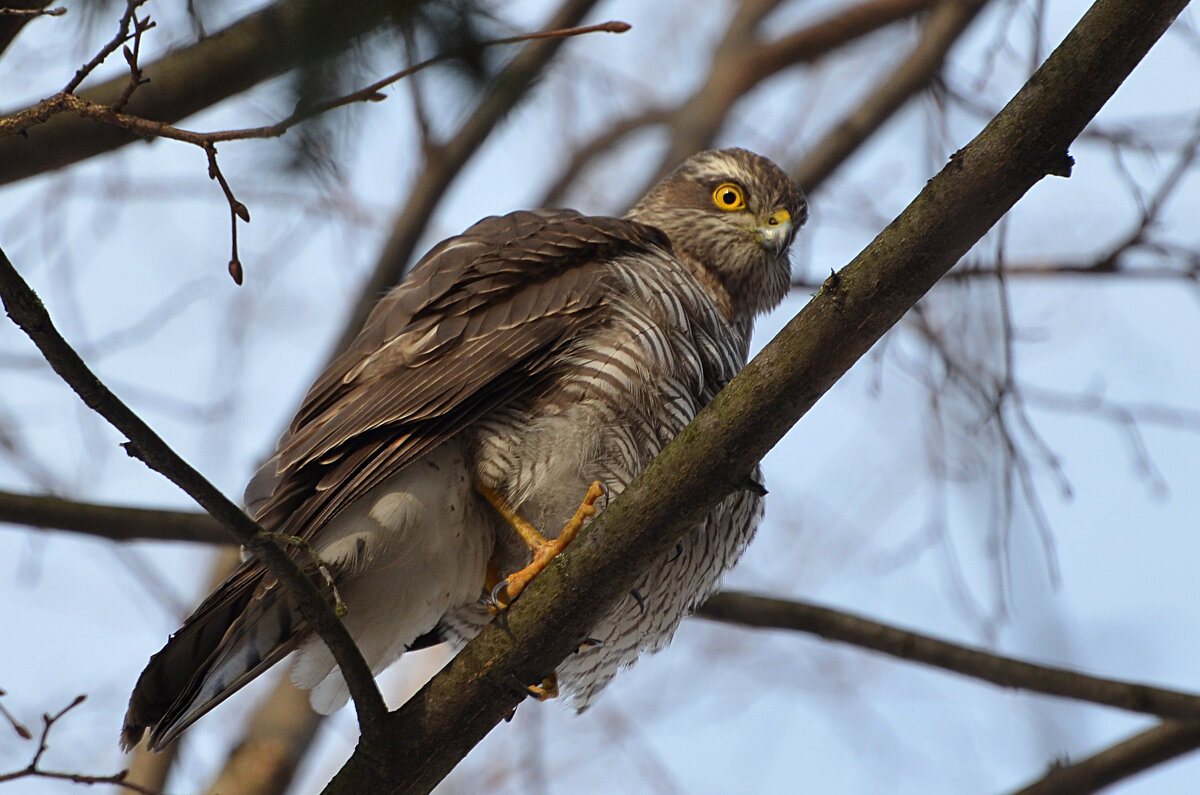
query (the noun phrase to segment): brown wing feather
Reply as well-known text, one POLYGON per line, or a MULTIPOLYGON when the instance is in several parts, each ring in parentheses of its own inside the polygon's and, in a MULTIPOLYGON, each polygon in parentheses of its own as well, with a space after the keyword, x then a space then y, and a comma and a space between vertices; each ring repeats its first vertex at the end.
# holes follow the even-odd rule
MULTIPOLYGON (((253 480, 246 496, 260 522, 269 529, 307 538, 366 492, 489 411, 538 388, 550 374, 554 356, 581 328, 604 313, 604 268, 612 258, 670 246, 664 234, 653 228, 621 219, 582 216, 572 211, 520 212, 484 219, 461 235, 439 243, 417 264, 411 277, 378 303, 352 346, 329 366, 310 390, 275 455, 253 480)), ((247 561, 201 604, 142 674, 132 696, 123 739, 130 745, 151 725, 154 739, 163 743, 289 649, 304 627, 298 617, 284 617, 278 645, 251 671, 206 704, 192 704, 214 662, 223 658, 276 597, 274 581, 257 561, 247 561)))
POLYGON ((657 230, 621 219, 586 217, 570 211, 522 212, 482 220, 462 235, 440 243, 417 265, 411 278, 379 303, 352 347, 335 361, 311 389, 279 449, 275 467, 281 479, 311 482, 314 490, 304 495, 276 491, 259 512, 261 521, 304 537, 374 486, 490 410, 539 385, 556 350, 603 310, 605 263, 613 257, 669 245, 657 230))

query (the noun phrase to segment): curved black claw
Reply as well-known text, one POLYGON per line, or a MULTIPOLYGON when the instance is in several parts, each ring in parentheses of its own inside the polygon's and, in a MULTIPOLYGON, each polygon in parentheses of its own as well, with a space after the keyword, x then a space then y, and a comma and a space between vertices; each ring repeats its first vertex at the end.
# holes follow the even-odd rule
MULTIPOLYGON (((545 679, 542 686, 532 685, 528 685, 522 682, 520 678, 513 674, 512 679, 517 683, 518 688, 517 692, 521 694, 526 698, 532 698, 539 701, 544 701, 558 696, 557 683, 557 678, 553 674, 545 679)), ((511 719, 511 714, 515 713, 515 706, 513 710, 508 719, 511 719)))
POLYGON ((668 564, 672 563, 677 560, 683 555, 684 551, 684 546, 682 542, 677 542, 674 551, 674 555, 667 560, 668 564))
POLYGON ((499 614, 504 612, 508 609, 508 605, 502 605, 499 600, 500 592, 508 586, 508 579, 502 579, 491 590, 487 599, 487 603, 489 607, 499 614))
POLYGON ((604 641, 600 639, 591 637, 587 637, 578 643, 574 653, 578 653, 591 648, 598 648, 605 645, 604 641))
POLYGON ((743 485, 744 489, 759 497, 765 497, 769 493, 764 485, 748 475, 743 485))
POLYGON ((640 615, 644 615, 646 612, 646 606, 645 599, 637 588, 633 588, 629 593, 635 600, 640 610, 640 615))
POLYGON ((536 692, 533 687, 524 683, 516 674, 512 674, 511 677, 516 686, 514 692, 522 695, 527 698, 531 697, 535 697, 536 692))

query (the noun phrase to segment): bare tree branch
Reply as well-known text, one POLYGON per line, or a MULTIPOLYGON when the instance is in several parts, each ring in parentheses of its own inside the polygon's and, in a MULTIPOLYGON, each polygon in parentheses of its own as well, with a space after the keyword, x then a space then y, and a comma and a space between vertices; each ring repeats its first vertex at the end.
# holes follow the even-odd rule
POLYGON ((1094 755, 1073 763, 1054 764, 1044 777, 1017 791, 1012 795, 1089 795, 1169 760, 1200 748, 1200 723, 1165 722, 1148 730, 1132 736, 1094 755))
POLYGON ((696 612, 700 617, 747 627, 795 630, 950 671, 1000 686, 1084 701, 1167 718, 1200 721, 1200 696, 1138 683, 1091 676, 1066 669, 1034 664, 886 625, 852 614, 810 604, 733 592, 721 592, 712 597, 696 612))
POLYGON ((189 541, 213 544, 227 544, 231 542, 229 535, 214 518, 204 513, 136 508, 85 503, 52 496, 39 496, 0 491, 0 521, 32 527, 62 530, 119 541, 142 540, 189 541))
POLYGON ((43 305, 0 249, 0 297, 9 316, 33 340, 52 367, 86 404, 126 435, 125 450, 165 476, 191 496, 267 566, 269 570, 295 594, 303 617, 327 644, 342 671, 355 703, 363 734, 380 730, 386 709, 371 672, 345 628, 319 589, 261 527, 182 459, 135 414, 104 386, 58 333, 43 305))
POLYGON ((529 586, 507 614, 503 627, 494 621, 427 685, 387 719, 385 736, 363 736, 355 753, 326 789, 328 793, 427 792, 526 695, 521 684, 540 681, 632 587, 641 569, 667 556, 681 529, 700 519, 712 504, 743 485, 745 474, 816 400, 893 325, 1030 187, 1049 174, 1070 174, 1069 145, 1184 7, 1187 0, 1099 0, 1002 112, 936 176, 897 219, 846 268, 830 277, 821 292, 576 540, 571 548, 529 586))
MULTIPOLYGON (((215 34, 142 68, 150 83, 133 95, 124 111, 130 116, 171 124, 307 61, 338 52, 354 39, 375 28, 386 14, 394 12, 390 4, 371 0, 282 0, 251 14, 215 34)), ((57 169, 141 139, 137 134, 70 115, 60 115, 27 131, 26 135, 0 139, 0 185, 57 169)), ((117 102, 129 83, 128 76, 122 76, 80 93, 78 97, 99 106, 110 107, 117 102)))
MULTIPOLYGON (((280 137, 295 126, 316 116, 353 103, 378 101, 385 98, 379 91, 426 68, 448 60, 452 54, 443 53, 401 70, 350 93, 296 108, 292 114, 279 122, 253 127, 205 132, 183 129, 168 123, 121 111, 132 95, 127 80, 126 91, 113 103, 107 106, 73 94, 75 80, 61 92, 29 108, 0 119, 0 136, 11 136, 24 133, 63 112, 68 111, 87 119, 111 125, 135 133, 142 139, 166 138, 195 145, 214 152, 213 144, 230 141, 280 137)), ((630 27, 627 23, 611 21, 595 25, 543 31, 480 42, 478 46, 484 47, 555 38, 565 38, 596 32, 625 33, 630 27)), ((75 79, 80 79, 103 60, 107 47, 78 73, 75 79)), ((121 34, 110 43, 110 47, 134 36, 122 28, 121 34)), ((142 72, 133 60, 130 68, 142 72)))

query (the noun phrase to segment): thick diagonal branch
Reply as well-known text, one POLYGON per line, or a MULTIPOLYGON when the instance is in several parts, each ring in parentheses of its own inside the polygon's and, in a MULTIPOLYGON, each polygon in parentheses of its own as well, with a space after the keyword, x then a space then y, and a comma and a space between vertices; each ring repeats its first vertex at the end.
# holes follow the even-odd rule
POLYGON ((1099 0, 1002 112, 933 179, 914 200, 855 260, 828 280, 819 294, 585 531, 566 554, 533 583, 508 614, 506 626, 490 625, 421 691, 388 718, 385 738, 366 738, 326 791, 333 793, 422 792, 429 790, 524 697, 513 681, 535 682, 550 672, 633 585, 641 570, 665 558, 682 529, 699 519, 718 500, 743 485, 746 473, 851 365, 909 310, 1023 194, 1048 174, 1069 174, 1068 147, 1187 3, 1183 0, 1099 0))

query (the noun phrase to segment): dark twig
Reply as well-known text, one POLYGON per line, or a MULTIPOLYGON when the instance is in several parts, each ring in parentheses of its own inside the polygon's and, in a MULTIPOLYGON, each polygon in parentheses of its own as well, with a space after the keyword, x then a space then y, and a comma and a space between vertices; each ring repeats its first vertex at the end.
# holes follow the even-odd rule
MULTIPOLYGON (((123 770, 108 776, 100 776, 71 773, 43 769, 39 766, 43 756, 49 747, 48 736, 54 725, 70 711, 84 702, 87 696, 79 695, 69 704, 54 715, 47 713, 43 714, 43 726, 38 742, 38 746, 29 764, 24 768, 6 773, 0 774, 0 784, 29 777, 58 780, 89 785, 105 784, 118 785, 126 789, 147 795, 160 795, 157 791, 124 781, 128 771, 123 770)), ((26 739, 32 739, 32 736, 21 735, 26 739)))
POLYGON ((217 151, 215 146, 210 140, 204 144, 204 148, 208 161, 208 174, 210 178, 216 180, 222 189, 230 209, 231 221, 231 256, 228 266, 229 272, 235 283, 241 286, 243 279, 243 269, 238 255, 237 236, 237 222, 239 218, 247 223, 251 222, 248 208, 235 197, 229 184, 220 169, 217 160, 217 151))
POLYGON ((0 249, 0 296, 10 317, 30 337, 59 376, 92 408, 126 436, 125 450, 165 476, 191 496, 257 557, 296 595, 301 614, 326 643, 340 667, 354 701, 362 733, 367 734, 381 725, 387 711, 372 675, 356 645, 315 583, 279 548, 264 530, 179 456, 97 378, 59 334, 41 302, 0 249))
POLYGON ((127 6, 118 24, 118 33, 98 51, 96 55, 79 69, 74 76, 64 87, 60 93, 65 94, 72 94, 89 74, 90 74, 114 52, 136 34, 130 34, 130 25, 134 22, 137 8, 148 0, 127 0, 127 6))
POLYGON ((126 45, 123 49, 123 53, 130 70, 130 77, 127 86, 112 106, 113 112, 120 112, 126 105, 136 89, 149 81, 144 74, 139 64, 140 48, 143 33, 155 27, 155 23, 151 21, 148 16, 134 22, 133 48, 126 45))
MULTIPOLYGON (((19 721, 4 707, 3 703, 0 703, 0 716, 4 717, 10 724, 19 737, 26 740, 32 739, 33 735, 25 725, 19 721)), ((7 693, 2 689, 0 689, 0 697, 2 697, 7 693)))

